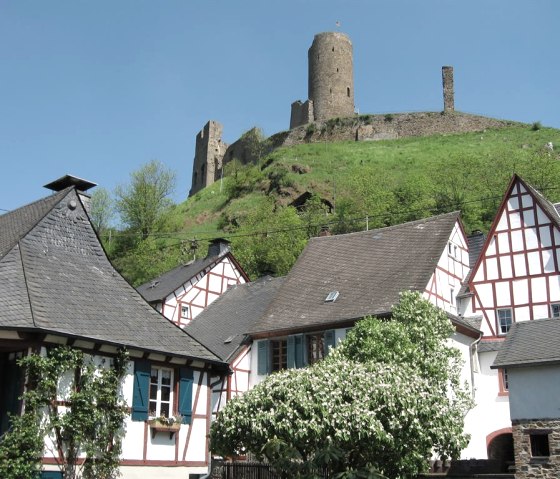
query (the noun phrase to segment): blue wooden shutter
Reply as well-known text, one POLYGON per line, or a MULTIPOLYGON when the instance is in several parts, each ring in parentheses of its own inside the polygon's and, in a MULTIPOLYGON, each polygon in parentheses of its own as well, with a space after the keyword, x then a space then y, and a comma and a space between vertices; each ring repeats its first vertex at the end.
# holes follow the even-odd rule
POLYGON ((304 349, 305 343, 303 334, 299 334, 294 336, 295 342, 295 367, 300 368, 304 367, 305 363, 304 354, 304 349))
POLYGON ((63 479, 63 476, 61 471, 42 471, 40 475, 40 479, 63 479))
POLYGON ((134 421, 144 421, 148 419, 149 403, 149 391, 151 368, 150 362, 143 360, 135 360, 134 384, 133 395, 132 412, 131 419, 134 421))
POLYGON ((292 335, 287 337, 287 368, 293 368, 297 367, 296 364, 296 351, 295 336, 292 335))
POLYGON ((326 330, 324 334, 324 355, 327 356, 329 352, 330 349, 335 347, 335 331, 333 330, 326 330))
POLYGON ((259 375, 265 375, 269 373, 269 341, 264 340, 257 343, 258 365, 257 371, 259 375))
POLYGON ((179 391, 178 411, 182 416, 182 424, 190 424, 192 419, 192 404, 193 382, 194 375, 193 374, 193 370, 189 368, 180 368, 179 391))

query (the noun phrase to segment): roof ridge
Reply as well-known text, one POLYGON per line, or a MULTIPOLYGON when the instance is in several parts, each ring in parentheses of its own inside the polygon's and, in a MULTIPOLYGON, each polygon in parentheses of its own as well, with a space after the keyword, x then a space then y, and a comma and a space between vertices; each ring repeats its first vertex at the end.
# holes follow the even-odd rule
POLYGON ((459 209, 455 211, 420 219, 383 227, 361 231, 328 236, 320 236, 311 238, 310 241, 314 241, 327 240, 335 238, 342 238, 354 235, 364 235, 369 233, 389 231, 412 226, 423 223, 436 221, 449 217, 455 216, 459 219, 460 213, 459 209))

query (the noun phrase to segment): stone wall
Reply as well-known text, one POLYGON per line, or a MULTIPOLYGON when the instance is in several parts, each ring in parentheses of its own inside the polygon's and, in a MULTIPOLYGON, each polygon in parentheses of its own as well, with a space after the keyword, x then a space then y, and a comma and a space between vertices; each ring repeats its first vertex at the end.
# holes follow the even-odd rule
POLYGON ((456 112, 451 113, 433 112, 408 113, 377 115, 362 115, 343 118, 337 118, 300 127, 274 135, 270 138, 274 147, 294 145, 304 143, 345 141, 371 141, 440 134, 450 134, 480 131, 493 128, 502 128, 516 124, 515 122, 456 112))
POLYGON ((210 120, 197 135, 195 147, 195 156, 193 162, 193 168, 191 188, 189 195, 190 196, 214 182, 217 174, 222 168, 222 161, 228 145, 222 141, 222 126, 220 123, 210 120))
POLYGON ((515 464, 516 469, 515 476, 516 479, 556 479, 560 478, 560 419, 538 420, 516 420, 512 421, 512 428, 514 444, 515 464), (549 455, 544 455, 534 456, 532 453, 531 436, 544 436, 548 439, 549 455))
POLYGON ((309 100, 303 103, 299 100, 291 104, 290 129, 292 129, 304 125, 314 121, 313 101, 309 100))
POLYGON ((453 66, 443 66, 442 69, 443 96, 444 98, 444 112, 454 112, 454 87, 453 66))
POLYGON ((345 34, 338 32, 323 32, 314 36, 313 42, 308 51, 308 99, 313 101, 314 113, 314 118, 319 121, 341 116, 348 116, 354 114, 353 54, 350 38, 345 34))

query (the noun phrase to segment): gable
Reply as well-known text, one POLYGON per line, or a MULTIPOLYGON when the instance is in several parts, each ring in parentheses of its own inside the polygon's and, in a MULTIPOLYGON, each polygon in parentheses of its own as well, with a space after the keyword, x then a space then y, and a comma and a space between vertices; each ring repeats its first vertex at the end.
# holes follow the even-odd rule
POLYGON ((516 322, 549 317, 551 303, 560 302, 560 277, 559 273, 560 239, 559 219, 554 207, 533 188, 517 176, 514 176, 507 190, 495 220, 471 276, 470 288, 474 293, 473 304, 475 312, 483 313, 484 319, 482 328, 486 335, 494 336, 500 335, 497 310, 511 310, 512 320, 516 322))

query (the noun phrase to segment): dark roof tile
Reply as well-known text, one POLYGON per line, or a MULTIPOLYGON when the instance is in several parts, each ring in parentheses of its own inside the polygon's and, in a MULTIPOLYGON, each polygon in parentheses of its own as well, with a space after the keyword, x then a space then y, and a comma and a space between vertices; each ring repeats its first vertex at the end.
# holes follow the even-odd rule
POLYGON ((314 327, 323 328, 333 324, 358 319, 368 315, 378 315, 390 312, 392 306, 398 302, 400 292, 407 290, 424 291, 459 217, 458 211, 430 218, 376 230, 311 239, 292 269, 263 317, 253 329, 253 334, 308 329, 314 327), (327 295, 334 290, 340 292, 335 302, 325 302, 327 295))

